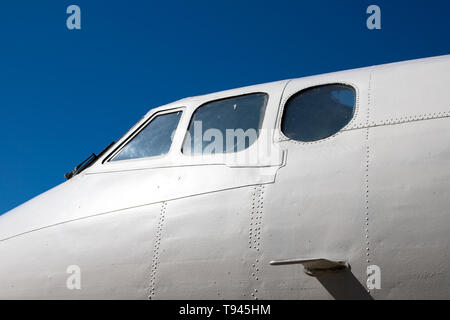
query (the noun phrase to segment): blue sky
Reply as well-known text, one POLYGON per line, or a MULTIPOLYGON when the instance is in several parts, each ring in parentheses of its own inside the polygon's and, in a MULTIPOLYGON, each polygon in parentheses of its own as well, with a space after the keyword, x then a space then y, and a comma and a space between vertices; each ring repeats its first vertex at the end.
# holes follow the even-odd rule
POLYGON ((64 174, 93 152, 97 152, 124 133, 151 108, 185 97, 254 84, 371 65, 450 53, 450 2, 442 0, 413 1, 397 0, 351 1, 347 0, 285 1, 216 1, 102 1, 94 0, 22 1, 1 1, 0 8, 0 133, 2 139, 0 154, 0 214, 64 181, 64 174), (371 3, 381 7, 382 30, 371 31, 366 28, 366 9, 371 3), (66 25, 66 7, 76 3, 81 9, 81 30, 67 30, 66 25))

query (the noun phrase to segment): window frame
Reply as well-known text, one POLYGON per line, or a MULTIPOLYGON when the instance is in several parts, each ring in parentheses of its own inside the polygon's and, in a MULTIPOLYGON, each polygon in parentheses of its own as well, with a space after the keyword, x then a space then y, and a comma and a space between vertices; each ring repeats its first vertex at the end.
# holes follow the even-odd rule
POLYGON ((228 154, 236 154, 244 152, 248 152, 259 140, 260 136, 260 130, 263 129, 263 125, 266 119, 268 106, 269 105, 270 95, 268 92, 258 91, 254 91, 256 92, 251 92, 223 97, 207 101, 199 105, 192 110, 189 116, 190 117, 187 123, 187 127, 185 129, 184 135, 181 141, 181 145, 178 151, 183 157, 194 158, 207 158, 222 157, 228 153, 221 153, 209 155, 197 154, 187 154, 183 152, 183 150, 189 129, 194 116, 197 111, 201 108, 208 104, 225 100, 254 95, 259 94, 265 95, 266 101, 262 112, 262 116, 259 122, 257 130, 258 130, 258 135, 256 140, 247 148, 243 150, 235 152, 231 152, 228 154))
POLYGON ((353 83, 342 81, 331 81, 333 82, 317 83, 307 85, 300 89, 296 90, 292 93, 287 96, 282 98, 282 102, 280 105, 279 119, 277 122, 277 127, 279 135, 278 141, 287 141, 299 144, 313 144, 322 142, 333 138, 339 134, 346 130, 346 128, 350 127, 357 117, 359 112, 359 91, 357 86, 353 83), (298 95, 302 92, 311 89, 319 87, 329 86, 330 85, 340 85, 345 86, 353 90, 355 99, 352 118, 348 122, 345 126, 333 134, 321 139, 312 141, 306 141, 296 140, 285 135, 282 129, 282 125, 285 114, 286 105, 294 96, 298 95))
POLYGON ((151 159, 158 159, 166 157, 172 153, 174 149, 174 143, 175 137, 177 133, 180 129, 180 125, 185 115, 185 107, 178 107, 176 108, 158 111, 153 114, 145 121, 138 126, 131 134, 127 134, 125 139, 121 138, 119 143, 116 148, 109 153, 102 162, 102 164, 118 164, 131 162, 138 161, 143 161, 151 159), (155 156, 129 159, 114 161, 111 160, 130 142, 150 124, 156 117, 167 114, 175 113, 180 112, 182 113, 178 122, 173 139, 168 152, 164 154, 155 156))

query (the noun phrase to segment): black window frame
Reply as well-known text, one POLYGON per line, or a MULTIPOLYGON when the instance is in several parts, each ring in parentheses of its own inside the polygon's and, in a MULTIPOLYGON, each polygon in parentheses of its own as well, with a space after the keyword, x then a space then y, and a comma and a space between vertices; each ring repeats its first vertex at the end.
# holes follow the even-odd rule
POLYGON ((116 161, 112 161, 115 156, 130 142, 152 122, 156 117, 173 113, 182 112, 175 131, 174 138, 180 127, 180 125, 185 114, 185 107, 179 107, 171 109, 163 110, 158 111, 153 114, 145 121, 141 124, 118 145, 102 162, 102 164, 109 163, 114 164, 118 164, 131 161, 147 160, 165 157, 173 151, 174 145, 174 139, 167 153, 160 155, 148 157, 129 159, 120 160, 116 161))
MULTIPOLYGON (((243 150, 235 152, 230 152, 230 153, 244 152, 251 148, 251 146, 258 141, 262 127, 266 117, 267 108, 269 103, 270 97, 270 93, 261 91, 257 91, 255 92, 246 93, 224 97, 208 101, 196 107, 192 112, 183 137, 181 145, 180 152, 183 156, 190 157, 200 157, 204 155, 200 154, 194 154, 196 153, 188 154, 184 153, 183 149, 185 145, 188 133, 196 112, 203 107, 208 104, 236 98, 254 95, 260 94, 265 95, 266 99, 265 104, 262 109, 260 119, 257 130, 257 138, 254 143, 247 148, 243 150)), ((221 156, 227 153, 221 153, 215 155, 221 156)))
POLYGON ((282 107, 282 113, 280 118, 278 130, 285 139, 294 141, 297 143, 304 143, 304 144, 320 142, 331 138, 335 136, 348 126, 355 118, 358 108, 358 91, 354 85, 348 83, 342 82, 329 82, 331 83, 326 83, 309 86, 297 91, 289 96, 286 100, 282 107), (300 140, 290 137, 283 132, 283 122, 285 118, 286 112, 286 107, 290 101, 300 95, 306 91, 313 89, 323 87, 332 86, 334 85, 342 86, 352 90, 354 94, 354 104, 351 117, 346 124, 337 131, 325 137, 315 140, 308 141, 300 140))

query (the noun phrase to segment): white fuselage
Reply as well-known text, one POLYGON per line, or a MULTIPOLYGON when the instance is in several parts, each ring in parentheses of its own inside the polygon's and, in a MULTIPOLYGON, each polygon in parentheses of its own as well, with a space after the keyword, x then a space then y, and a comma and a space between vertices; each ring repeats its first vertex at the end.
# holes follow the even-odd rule
POLYGON ((115 145, 120 145, 154 114, 166 110, 183 110, 169 153, 163 156, 114 162, 106 161, 108 152, 93 165, 71 179, 0 217, 0 299, 252 299, 415 299, 450 299, 450 55, 334 73, 237 89, 183 100, 152 110, 115 145), (268 99, 261 128, 267 130, 272 151, 247 165, 219 156, 197 157, 184 155, 181 150, 191 116, 198 107, 210 101, 257 92, 267 93, 268 99), (282 134, 280 126, 286 101, 301 90, 331 83, 351 85, 356 91, 356 109, 352 120, 339 132, 325 139, 312 142, 293 141, 282 134), (316 276, 306 275, 301 264, 271 265, 273 260, 317 258, 348 262, 350 268, 345 271, 324 273, 316 276), (367 267, 374 265, 380 268, 381 289, 367 290, 367 267), (79 266, 82 288, 68 288, 69 266, 79 266))

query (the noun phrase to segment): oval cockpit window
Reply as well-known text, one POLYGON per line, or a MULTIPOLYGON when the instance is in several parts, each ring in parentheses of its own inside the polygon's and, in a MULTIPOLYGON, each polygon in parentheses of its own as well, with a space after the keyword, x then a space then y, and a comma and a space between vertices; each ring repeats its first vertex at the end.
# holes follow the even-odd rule
POLYGON ((285 136, 291 139, 303 142, 311 142, 320 140, 331 136, 337 133, 349 123, 353 117, 355 111, 356 97, 355 91, 351 86, 340 84, 331 84, 319 86, 309 88, 301 91, 289 98, 285 105, 281 126, 281 130, 285 136))

